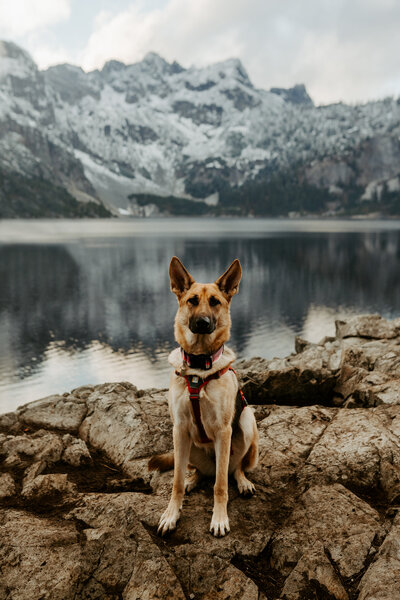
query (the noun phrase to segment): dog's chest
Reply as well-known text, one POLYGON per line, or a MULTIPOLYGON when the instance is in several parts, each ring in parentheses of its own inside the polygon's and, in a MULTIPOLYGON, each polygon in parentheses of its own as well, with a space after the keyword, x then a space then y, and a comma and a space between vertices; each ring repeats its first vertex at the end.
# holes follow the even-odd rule
POLYGON ((173 422, 186 428, 192 440, 195 444, 203 447, 208 445, 204 443, 204 432, 211 441, 215 440, 218 431, 230 424, 233 417, 236 390, 231 377, 227 377, 225 382, 217 381, 211 381, 199 393, 198 406, 197 415, 194 405, 190 399, 185 380, 178 378, 173 381, 170 390, 170 411, 173 422), (202 434, 201 430, 201 425, 204 430, 202 434), (199 418, 201 423, 199 428, 199 418))

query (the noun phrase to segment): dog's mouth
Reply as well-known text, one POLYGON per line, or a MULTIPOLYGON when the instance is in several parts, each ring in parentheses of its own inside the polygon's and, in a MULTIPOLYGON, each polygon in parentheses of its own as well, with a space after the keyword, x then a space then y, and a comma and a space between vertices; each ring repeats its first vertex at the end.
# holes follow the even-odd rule
POLYGON ((212 317, 203 316, 201 317, 191 317, 189 320, 189 328, 192 333, 199 334, 211 334, 215 330, 216 326, 216 320, 212 317))

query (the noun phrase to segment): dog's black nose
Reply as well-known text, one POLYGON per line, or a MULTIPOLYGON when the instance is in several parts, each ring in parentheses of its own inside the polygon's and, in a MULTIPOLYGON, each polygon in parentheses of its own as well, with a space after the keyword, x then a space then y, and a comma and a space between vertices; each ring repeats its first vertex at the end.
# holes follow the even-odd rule
POLYGON ((194 333, 203 334, 207 334, 213 332, 215 328, 215 324, 213 320, 206 316, 199 316, 199 317, 191 319, 189 325, 190 330, 194 333))
POLYGON ((207 331, 209 328, 211 323, 210 318, 205 316, 206 317, 199 317, 196 322, 197 327, 200 331, 201 330, 207 331))

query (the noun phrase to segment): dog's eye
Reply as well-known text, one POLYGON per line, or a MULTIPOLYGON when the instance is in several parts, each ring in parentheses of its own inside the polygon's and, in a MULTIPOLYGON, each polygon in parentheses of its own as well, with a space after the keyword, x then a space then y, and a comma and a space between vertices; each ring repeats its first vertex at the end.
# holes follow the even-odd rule
POLYGON ((214 307, 220 304, 220 301, 216 298, 212 296, 211 298, 210 296, 209 302, 210 306, 214 307))
POLYGON ((199 303, 198 297, 196 296, 194 296, 188 299, 189 304, 190 302, 193 306, 197 306, 199 303))

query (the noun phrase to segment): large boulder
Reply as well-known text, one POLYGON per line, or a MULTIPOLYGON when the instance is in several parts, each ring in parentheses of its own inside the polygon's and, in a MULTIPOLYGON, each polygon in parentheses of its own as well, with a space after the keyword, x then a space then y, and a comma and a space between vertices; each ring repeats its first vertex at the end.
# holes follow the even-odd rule
POLYGON ((150 390, 144 391, 138 391, 136 387, 128 383, 97 385, 86 398, 87 414, 79 429, 80 437, 92 447, 103 452, 130 477, 149 480, 149 475, 147 469, 147 460, 151 455, 165 452, 171 449, 172 425, 169 417, 167 395, 165 391, 150 390))
POLYGON ((378 339, 391 339, 400 337, 400 318, 392 321, 388 321, 377 314, 373 315, 362 315, 353 317, 346 321, 336 321, 336 336, 340 339, 352 337, 355 338, 378 339))
POLYGON ((86 413, 86 405, 83 399, 81 399, 79 394, 72 396, 68 394, 65 396, 54 395, 28 404, 19 409, 19 417, 21 421, 27 424, 45 428, 57 429, 76 433, 86 413))

